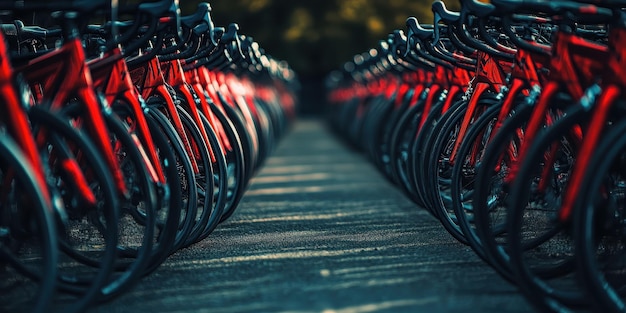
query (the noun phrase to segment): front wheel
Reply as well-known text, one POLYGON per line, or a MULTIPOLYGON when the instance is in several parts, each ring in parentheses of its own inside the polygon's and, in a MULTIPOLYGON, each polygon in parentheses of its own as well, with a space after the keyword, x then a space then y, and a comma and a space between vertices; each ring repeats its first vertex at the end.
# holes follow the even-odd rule
POLYGON ((57 275, 58 247, 54 213, 50 203, 53 199, 45 199, 40 191, 40 187, 32 175, 35 171, 30 165, 15 143, 3 133, 0 137, 0 192, 1 196, 0 207, 0 282, 0 311, 7 312, 25 312, 42 313, 47 311, 55 291, 57 275), (23 275, 17 274, 16 270, 23 275))

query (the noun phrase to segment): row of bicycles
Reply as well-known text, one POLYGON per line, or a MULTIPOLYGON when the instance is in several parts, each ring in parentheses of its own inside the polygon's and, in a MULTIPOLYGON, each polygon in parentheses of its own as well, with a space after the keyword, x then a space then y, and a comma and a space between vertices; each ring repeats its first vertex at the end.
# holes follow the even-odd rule
POLYGON ((504 278, 517 286, 537 310, 544 312, 564 312, 586 310, 601 312, 625 312, 626 278, 626 96, 622 93, 626 84, 626 2, 619 0, 551 0, 492 0, 488 3, 471 0, 460 0, 460 11, 450 11, 441 0, 432 2, 434 21, 429 25, 409 16, 405 29, 395 30, 375 48, 357 55, 327 77, 329 109, 328 120, 333 130, 351 146, 365 153, 376 167, 415 203, 431 212, 453 237, 469 246, 504 278))
POLYGON ((201 3, 193 14, 182 16, 177 0, 166 0, 121 5, 116 1, 89 0, 57 1, 0 1, 0 312, 83 312, 92 305, 113 299, 159 267, 171 254, 206 238, 235 211, 252 177, 294 121, 297 102, 298 78, 286 62, 271 57, 250 37, 240 33, 236 23, 220 28, 213 24, 210 4, 201 3))

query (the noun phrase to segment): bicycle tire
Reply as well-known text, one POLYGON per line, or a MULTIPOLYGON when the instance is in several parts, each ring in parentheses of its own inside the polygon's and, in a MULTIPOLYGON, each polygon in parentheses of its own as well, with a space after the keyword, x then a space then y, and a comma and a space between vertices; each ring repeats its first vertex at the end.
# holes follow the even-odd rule
POLYGON ((209 142, 208 144, 213 153, 216 162, 213 162, 213 185, 214 190, 212 202, 212 209, 208 221, 204 224, 204 228, 196 242, 204 239, 209 236, 218 225, 221 220, 228 201, 229 181, 229 175, 225 155, 221 144, 217 135, 206 117, 202 113, 200 115, 203 125, 207 131, 209 142))
MULTIPOLYGON (((612 185, 616 191, 622 191, 623 185, 619 183, 624 181, 623 165, 624 151, 626 151, 626 121, 622 119, 611 126, 609 130, 605 131, 599 144, 588 166, 580 190, 588 190, 589 192, 581 194, 573 215, 574 230, 574 240, 576 247, 577 273, 581 280, 581 286, 585 287, 595 305, 593 308, 605 312, 624 312, 626 305, 624 298, 624 285, 619 286, 620 280, 610 277, 612 266, 607 260, 620 260, 612 255, 602 254, 616 250, 607 248, 624 241, 614 233, 620 222, 616 218, 617 214, 611 215, 610 209, 619 209, 617 199, 610 199, 620 195, 609 191, 612 185), (612 229, 602 225, 613 225, 612 229)), ((615 273, 618 278, 620 273, 615 273)))
POLYGON ((64 211, 58 213, 68 217, 66 222, 57 225, 60 252, 60 264, 67 263, 71 265, 68 270, 58 268, 57 285, 58 289, 80 297, 63 300, 70 303, 64 306, 63 310, 67 312, 81 312, 97 298, 101 292, 101 288, 107 284, 113 271, 117 255, 119 210, 118 199, 111 175, 96 148, 82 132, 71 125, 66 118, 48 111, 40 106, 32 106, 28 112, 34 134, 45 138, 39 148, 49 169, 50 181, 55 182, 50 186, 64 198, 64 211), (58 150, 57 154, 71 149, 69 147, 81 152, 79 162, 86 175, 92 188, 97 188, 98 207, 82 213, 83 208, 75 207, 82 203, 73 200, 71 192, 64 189, 70 184, 59 174, 57 156, 51 153, 58 150), (92 251, 88 250, 75 251, 71 249, 84 249, 95 245, 103 251, 95 256, 81 254, 92 251), (72 238, 71 233, 82 234, 89 234, 89 244, 83 242, 84 238, 72 238), (80 272, 75 265, 85 265, 80 269, 96 272, 91 275, 80 272), (90 232, 85 229, 96 221, 99 223, 90 232), (95 235, 104 232, 100 241, 95 235), (68 227, 76 227, 76 231, 70 231, 68 227), (76 245, 72 245, 74 239, 76 239, 76 245), (84 279, 86 274, 91 279, 84 279))
POLYGON ((406 196, 418 205, 422 206, 426 205, 414 189, 408 177, 408 161, 411 158, 410 151, 411 142, 414 138, 417 132, 418 122, 423 110, 423 96, 420 96, 415 104, 408 108, 401 114, 399 114, 399 118, 394 125, 388 140, 390 146, 388 155, 391 178, 392 182, 399 186, 406 196))
POLYGON ((389 180, 391 180, 389 173, 385 170, 384 161, 382 158, 383 153, 382 148, 382 144, 385 134, 384 130, 393 112, 393 97, 391 98, 377 98, 378 101, 370 104, 370 109, 367 114, 364 122, 363 139, 366 146, 366 152, 370 160, 383 175, 389 180))
MULTIPOLYGON (((172 135, 165 132, 167 125, 161 126, 155 119, 150 111, 157 111, 146 108, 144 116, 156 151, 158 155, 158 159, 163 170, 166 180, 162 186, 158 186, 158 202, 157 209, 155 213, 156 221, 155 241, 153 243, 153 250, 143 270, 143 275, 153 271, 174 251, 179 224, 184 217, 182 210, 185 205, 182 199, 183 190, 187 185, 181 184, 181 176, 185 176, 192 165, 188 164, 186 169, 183 162, 174 153, 174 146, 177 141, 171 140, 167 137, 172 135), (183 165, 180 173, 177 165, 183 165)), ((112 107, 115 113, 127 127, 133 128, 135 123, 129 106, 119 103, 115 103, 112 107)), ((182 144, 178 140, 178 148, 182 149, 182 144)))
POLYGON ((52 199, 45 199, 41 193, 38 184, 32 175, 34 170, 15 142, 9 137, 4 134, 0 134, 0 183, 0 189, 3 195, 11 194, 15 195, 15 203, 4 203, 10 200, 5 196, 0 204, 0 227, 3 231, 0 241, 0 264, 6 263, 13 264, 16 270, 27 278, 30 282, 23 282, 6 271, 0 271, 0 277, 5 277, 1 280, 7 284, 11 283, 11 288, 2 288, 3 292, 0 296, 0 310, 5 311, 27 311, 33 313, 40 313, 47 312, 56 290, 58 251, 57 235, 54 208, 50 207, 52 199), (21 220, 24 213, 29 223, 29 227, 14 226, 15 220, 21 220), (14 241, 18 241, 16 245, 28 247, 17 251, 12 248, 14 241), (24 283, 26 292, 18 292, 21 297, 17 297, 12 293, 22 289, 24 283), (31 288, 35 289, 33 297, 26 296, 31 288), (10 181, 3 179, 8 175, 12 175, 10 181), (18 234, 13 235, 15 227, 18 234), (23 200, 28 204, 20 205, 23 200), (31 251, 41 251, 39 254, 31 251), (22 227, 24 232, 20 235, 22 227), (37 285, 31 287, 31 283, 37 285), (24 303, 26 307, 20 306, 24 303))
MULTIPOLYGON (((458 139, 455 132, 458 130, 458 123, 461 123, 467 111, 467 106, 461 106, 456 110, 447 112, 442 117, 442 121, 438 123, 431 139, 427 151, 430 151, 430 156, 425 163, 426 169, 425 185, 430 186, 427 190, 427 196, 430 200, 430 209, 437 216, 444 227, 453 237, 463 244, 468 243, 459 227, 453 220, 454 216, 450 214, 440 190, 440 186, 445 183, 440 176, 446 174, 441 172, 440 166, 444 164, 442 158, 446 158, 449 154, 450 143, 458 139), (447 153, 443 157, 442 153, 447 153)), ((448 168, 445 172, 450 172, 452 168, 448 168)))
POLYGON ((474 228, 473 208, 471 202, 465 205, 464 201, 471 201, 471 194, 474 190, 474 185, 479 183, 475 178, 475 167, 480 161, 481 153, 486 149, 487 141, 491 134, 490 130, 496 121, 501 109, 502 105, 494 105, 481 115, 472 125, 468 130, 466 135, 462 142, 457 154, 457 161, 453 166, 451 177, 451 203, 458 225, 469 245, 481 259, 490 265, 490 261, 486 256, 481 242, 474 228), (476 163, 467 165, 468 159, 476 163), (474 151, 477 146, 478 151, 474 151))
POLYGON ((569 139, 571 129, 587 116, 587 111, 582 105, 569 110, 548 128, 537 134, 522 161, 517 175, 512 185, 507 216, 507 245, 511 268, 521 290, 536 307, 549 311, 561 311, 565 308, 585 306, 589 304, 583 292, 575 283, 575 260, 571 254, 575 245, 566 231, 567 227, 554 218, 560 206, 559 190, 564 190, 575 158, 575 146, 568 143, 576 140, 569 139), (563 160, 559 163, 549 164, 549 168, 553 170, 554 193, 540 193, 534 188, 537 176, 547 164, 543 164, 545 152, 550 151, 555 143, 564 147, 557 152, 557 156, 569 152, 555 161, 563 160), (544 205, 537 210, 527 207, 530 200, 540 200, 544 205), (528 263, 536 259, 540 263, 533 265, 528 263), (532 239, 526 240, 524 235, 533 235, 532 239), (554 248, 564 249, 553 253, 554 248), (550 199, 553 204, 548 207, 544 204, 550 204, 550 199), (546 225, 544 231, 541 222, 546 225), (548 248, 541 249, 544 244, 548 248))
POLYGON ((244 194, 250 180, 246 176, 246 163, 245 154, 241 140, 236 128, 232 121, 224 114, 215 105, 211 103, 211 110, 221 124, 230 143, 232 150, 226 152, 225 156, 227 165, 227 169, 229 177, 228 196, 228 200, 220 221, 223 222, 229 218, 233 214, 244 194))
MULTIPOLYGON (((249 181, 253 176, 256 170, 255 167, 257 155, 251 135, 249 134, 243 118, 240 114, 227 104, 224 104, 223 107, 225 115, 232 123, 240 139, 244 155, 243 159, 246 161, 245 165, 246 181, 249 181)), ((215 103, 211 103, 211 107, 214 111, 219 109, 215 103)))
POLYGON ((509 263, 509 256, 504 247, 505 242, 506 214, 506 205, 508 201, 508 188, 502 188, 503 180, 508 172, 508 166, 511 161, 507 164, 506 151, 512 142, 512 147, 517 148, 518 144, 516 130, 524 128, 532 113, 533 107, 529 105, 519 105, 504 122, 489 144, 477 169, 476 180, 481 183, 475 185, 473 201, 472 203, 476 233, 482 245, 485 254, 489 262, 503 278, 511 282, 515 281, 509 263), (499 204, 500 210, 494 210, 499 204), (504 214, 504 219, 500 218, 504 214))
MULTIPOLYGON (((174 168, 181 184, 169 189, 181 194, 180 209, 176 229, 174 236, 174 241, 168 254, 163 256, 161 260, 157 260, 146 269, 147 274, 154 271, 165 258, 176 251, 181 248, 192 230, 193 225, 197 212, 197 200, 198 192, 195 181, 195 175, 193 171, 191 161, 188 156, 183 143, 176 130, 165 114, 159 110, 164 108, 163 102, 160 102, 158 98, 154 97, 148 100, 148 109, 146 118, 151 132, 159 131, 165 136, 161 139, 166 140, 168 148, 173 152, 175 162, 170 166, 169 164, 165 166, 168 177, 173 174, 168 172, 174 168)), ((165 226, 164 233, 168 231, 169 227, 165 226)), ((170 205, 176 205, 173 200, 170 205)))
POLYGON ((447 112, 453 112, 466 103, 462 98, 458 97, 446 112, 442 112, 445 101, 440 103, 432 109, 424 124, 418 133, 416 138, 412 143, 410 149, 410 159, 407 165, 407 169, 410 181, 417 195, 423 202, 425 208, 430 211, 433 216, 438 217, 431 210, 430 198, 428 196, 427 186, 425 183, 427 175, 427 160, 430 156, 428 150, 436 136, 434 134, 438 133, 443 124, 444 116, 447 112))
POLYGON ((125 179, 132 192, 131 197, 125 203, 126 207, 122 207, 124 213, 120 217, 120 223, 127 221, 125 225, 120 224, 120 243, 118 243, 118 260, 115 265, 117 278, 109 282, 108 286, 103 287, 98 301, 103 302, 108 301, 121 294, 139 281, 144 274, 146 268, 159 253, 165 253, 170 250, 168 246, 160 245, 156 220, 157 216, 157 208, 159 201, 157 196, 156 187, 149 174, 141 152, 131 136, 129 127, 115 114, 109 114, 104 117, 113 140, 112 144, 116 147, 120 167, 123 171, 125 179), (128 260, 123 260, 119 258, 124 257, 128 260), (131 245, 125 248, 124 245, 131 245))

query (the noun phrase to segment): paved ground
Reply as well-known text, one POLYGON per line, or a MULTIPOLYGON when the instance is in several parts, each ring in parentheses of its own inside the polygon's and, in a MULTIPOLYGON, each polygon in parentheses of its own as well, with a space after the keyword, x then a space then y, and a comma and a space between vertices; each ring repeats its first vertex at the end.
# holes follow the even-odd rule
POLYGON ((130 292, 112 302, 92 310, 96 312, 309 312, 332 313, 383 312, 528 312, 533 310, 515 289, 475 256, 470 249, 458 243, 425 211, 414 206, 389 184, 358 154, 342 147, 316 120, 301 120, 281 144, 255 179, 234 216, 222 225, 206 240, 174 255, 152 275, 146 278, 130 292))

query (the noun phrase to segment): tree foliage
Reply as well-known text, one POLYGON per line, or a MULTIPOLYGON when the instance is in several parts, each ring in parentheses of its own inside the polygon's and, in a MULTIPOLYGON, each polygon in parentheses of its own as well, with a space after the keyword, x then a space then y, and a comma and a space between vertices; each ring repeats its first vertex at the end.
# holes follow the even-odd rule
MULTIPOLYGON (((378 41, 385 39, 388 34, 395 29, 405 29, 405 21, 410 16, 414 16, 424 23, 432 23, 431 0, 254 0, 217 0, 209 2, 213 8, 212 16, 217 26, 225 26, 232 22, 238 23, 242 33, 253 37, 270 54, 280 59, 287 60, 294 69, 302 76, 314 76, 318 77, 339 66, 354 55, 376 46, 378 41)), ((193 12, 198 1, 181 1, 182 14, 193 12)), ((458 8, 457 2, 445 2, 451 8, 458 8)))

